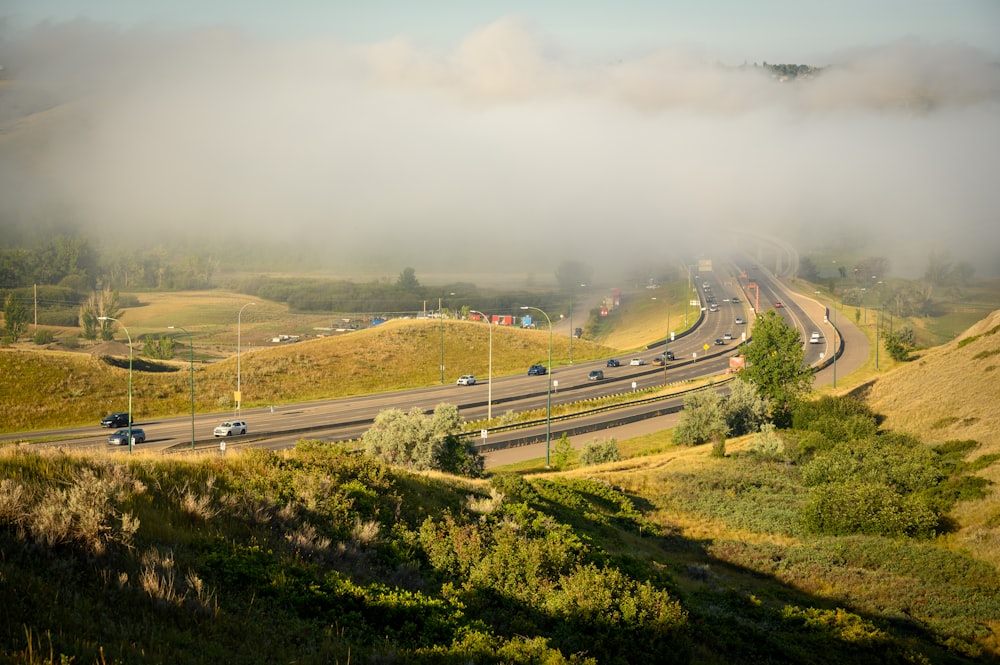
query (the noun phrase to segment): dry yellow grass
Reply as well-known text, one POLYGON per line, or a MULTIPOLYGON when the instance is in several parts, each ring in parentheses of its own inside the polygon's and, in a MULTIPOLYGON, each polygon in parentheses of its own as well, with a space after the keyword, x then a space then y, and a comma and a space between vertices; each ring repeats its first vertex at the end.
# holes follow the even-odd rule
MULTIPOLYGON (((874 411, 886 416, 883 428, 910 433, 931 444, 952 440, 976 440, 982 445, 972 456, 1000 453, 1000 360, 1000 311, 996 311, 972 327, 956 340, 923 352, 912 362, 901 364, 892 372, 874 382, 865 392, 867 400, 874 411)), ((952 546, 969 550, 976 556, 1000 567, 1000 463, 995 463, 978 474, 993 483, 991 495, 982 500, 959 503, 952 515, 960 527, 944 539, 952 546)))
POLYGON ((1000 310, 981 321, 954 341, 922 352, 911 362, 899 365, 895 370, 876 380, 866 392, 866 398, 874 410, 886 416, 885 428, 912 433, 932 444, 955 439, 974 439, 982 442, 981 452, 1000 453, 1000 409, 995 408, 1000 402, 1000 310))

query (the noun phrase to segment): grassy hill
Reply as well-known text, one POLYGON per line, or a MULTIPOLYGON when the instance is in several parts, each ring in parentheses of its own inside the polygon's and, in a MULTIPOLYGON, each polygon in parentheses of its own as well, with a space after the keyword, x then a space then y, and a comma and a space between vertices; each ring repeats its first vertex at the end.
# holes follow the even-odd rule
MULTIPOLYGON (((263 301, 244 309, 239 329, 234 325, 235 313, 249 301, 246 296, 226 291, 141 293, 141 306, 128 308, 122 317, 134 342, 133 377, 133 410, 137 420, 187 414, 191 405, 187 336, 169 326, 184 325, 194 340, 196 410, 200 413, 224 412, 232 408, 239 361, 244 407, 348 396, 380 391, 439 385, 442 341, 446 384, 468 372, 485 378, 489 369, 489 332, 484 324, 455 320, 395 319, 375 328, 326 337, 316 328, 331 327, 331 315, 293 314, 284 305, 263 301), (172 361, 150 361, 140 358, 144 338, 151 335, 172 336, 176 344, 172 361), (302 341, 274 345, 270 340, 281 333, 302 341)), ((123 343, 94 345, 71 351, 56 343, 43 348, 26 341, 0 349, 0 377, 11 379, 0 382, 0 410, 9 416, 0 420, 0 431, 7 432, 92 424, 109 412, 127 409, 128 347, 123 343), (38 399, 47 394, 59 399, 38 399)), ((630 351, 661 339, 665 334, 665 301, 683 302, 685 285, 673 285, 654 299, 645 289, 626 296, 623 306, 605 318, 578 313, 578 324, 588 327, 586 338, 573 340, 573 360, 578 362, 630 351)), ((547 331, 493 327, 493 373, 498 376, 522 373, 533 362, 547 363, 549 339, 547 331)), ((558 334, 553 337, 553 361, 556 366, 569 362, 569 337, 558 334)), ((680 305, 671 307, 672 330, 685 330, 685 311, 680 305)), ((56 336, 75 336, 78 331, 54 330, 56 336)), ((124 342, 126 335, 119 328, 115 341, 124 342)), ((689 323, 694 324, 696 313, 692 309, 689 323)))
MULTIPOLYGON (((984 455, 1000 455, 1000 355, 1000 311, 995 311, 953 341, 921 352, 914 359, 861 389, 859 393, 875 411, 885 415, 884 428, 916 435, 929 444, 941 443, 952 440, 974 440, 980 444, 978 453, 984 455)), ((994 492, 989 498, 960 504, 953 514, 959 528, 947 538, 949 546, 966 549, 1000 567, 1000 498, 994 492)), ((1000 464, 993 464, 978 473, 1000 487, 1000 464)))
MULTIPOLYGON (((466 372, 486 377, 489 367, 489 333, 485 324, 463 321, 395 320, 376 327, 337 337, 314 338, 274 347, 244 346, 239 361, 244 407, 364 394, 391 389, 402 389, 440 384, 441 341, 443 336, 447 384, 466 372)), ((24 345, 0 351, 0 409, 7 415, 0 424, 2 431, 19 431, 94 423, 109 412, 125 410, 127 405, 128 371, 127 346, 121 345, 114 359, 79 353, 42 351, 24 345), (51 394, 59 399, 38 399, 51 394)), ((133 362, 133 412, 137 420, 187 413, 190 407, 189 364, 179 358, 169 363, 133 362)), ((544 331, 495 327, 493 335, 493 371, 496 376, 523 372, 531 363, 548 361, 549 335, 544 331)), ((230 410, 237 383, 237 357, 231 356, 215 363, 195 365, 196 410, 201 413, 230 410)), ((612 355, 613 350, 582 340, 574 340, 574 359, 579 361, 612 355)), ((555 336, 553 343, 553 362, 558 364, 568 358, 568 337, 555 336)))

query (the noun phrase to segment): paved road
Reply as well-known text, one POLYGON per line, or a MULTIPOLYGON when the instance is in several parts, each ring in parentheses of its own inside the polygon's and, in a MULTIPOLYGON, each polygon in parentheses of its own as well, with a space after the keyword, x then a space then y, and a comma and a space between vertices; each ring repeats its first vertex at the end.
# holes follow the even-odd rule
MULTIPOLYGON (((869 357, 870 345, 866 336, 856 325, 845 317, 840 317, 835 321, 843 343, 843 352, 837 361, 836 376, 842 378, 862 367, 869 357)), ((606 440, 612 437, 621 441, 675 427, 681 415, 679 413, 644 420, 604 430, 598 433, 589 433, 568 437, 571 443, 577 450, 593 440, 606 440)), ((527 460, 545 457, 545 442, 487 453, 485 457, 487 469, 527 460)), ((792 300, 815 320, 822 321, 827 307, 811 295, 804 295, 794 291, 794 286, 786 281, 781 283, 787 290, 787 299, 792 300)), ((834 365, 816 373, 815 388, 834 383, 834 365)), ((833 327, 834 321, 832 317, 822 332, 835 343, 837 339, 833 327)))

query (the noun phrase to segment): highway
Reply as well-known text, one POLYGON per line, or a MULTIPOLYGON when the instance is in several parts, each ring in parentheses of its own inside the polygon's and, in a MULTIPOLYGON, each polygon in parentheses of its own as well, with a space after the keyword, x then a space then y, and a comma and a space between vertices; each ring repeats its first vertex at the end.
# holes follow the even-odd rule
MULTIPOLYGON (((664 367, 653 365, 651 359, 663 353, 663 340, 641 352, 618 357, 621 367, 607 367, 605 361, 586 362, 553 368, 551 400, 553 406, 683 382, 709 375, 725 377, 730 357, 736 355, 744 333, 748 336, 756 312, 752 305, 759 301, 762 311, 780 301, 785 305, 777 310, 808 339, 809 330, 824 330, 823 344, 806 344, 807 364, 819 364, 832 350, 829 322, 823 322, 824 307, 790 292, 777 276, 756 267, 725 265, 715 272, 698 275, 696 285, 703 305, 699 322, 689 333, 668 343, 676 358, 664 367), (604 370, 605 380, 589 381, 587 377, 592 368, 604 370), (729 332, 734 339, 719 347, 715 342, 729 332), (710 309, 708 296, 714 296, 718 311, 710 309), (635 367, 628 362, 640 357, 645 363, 635 367)), ((359 438, 380 411, 391 408, 406 410, 416 407, 430 413, 440 403, 454 404, 468 422, 487 418, 489 386, 483 381, 471 386, 449 385, 305 403, 243 410, 239 417, 249 422, 249 434, 226 439, 229 446, 288 447, 303 438, 340 442, 359 438)), ((492 406, 494 417, 507 411, 544 411, 547 401, 548 376, 519 376, 493 377, 492 406)), ((680 410, 682 396, 649 404, 603 412, 568 422, 554 421, 551 426, 553 440, 565 432, 595 431, 618 424, 680 410)), ((136 422, 146 430, 148 440, 136 448, 148 452, 179 452, 191 449, 192 421, 190 416, 136 422)), ((75 428, 2 435, 0 441, 30 441, 36 444, 106 449, 108 430, 96 427, 75 428)), ((194 415, 195 449, 218 448, 221 441, 212 436, 213 427, 237 414, 229 412, 194 415)), ((485 441, 476 440, 487 448, 545 440, 545 427, 537 426, 513 431, 491 431, 485 441)))

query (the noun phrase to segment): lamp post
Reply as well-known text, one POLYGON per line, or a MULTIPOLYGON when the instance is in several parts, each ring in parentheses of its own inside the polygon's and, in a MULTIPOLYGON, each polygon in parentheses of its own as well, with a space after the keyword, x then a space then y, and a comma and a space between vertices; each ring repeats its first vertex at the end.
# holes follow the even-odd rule
POLYGON ((128 398, 128 444, 130 454, 133 450, 132 423, 132 391, 133 381, 132 377, 133 369, 133 350, 131 337, 127 329, 118 319, 112 317, 102 316, 96 318, 101 321, 113 321, 121 325, 127 336, 129 343, 129 375, 128 398))
POLYGON ((238 312, 238 349, 237 358, 238 362, 236 399, 237 411, 237 416, 241 416, 241 403, 242 399, 241 388, 241 317, 243 309, 257 303, 250 302, 243 305, 238 312))
POLYGON ((191 416, 191 450, 195 450, 195 410, 194 387, 193 360, 193 338, 190 332, 184 328, 179 326, 168 326, 168 329, 177 329, 182 331, 188 336, 189 342, 190 388, 191 416))
POLYGON ((530 306, 521 306, 520 309, 525 310, 534 310, 539 312, 546 318, 549 328, 549 345, 548 368, 547 372, 548 378, 546 420, 546 468, 550 467, 551 426, 551 400, 552 378, 552 327, 551 320, 545 311, 539 308, 530 306))
POLYGON ((836 303, 834 303, 834 321, 833 325, 834 331, 834 341, 833 374, 833 388, 836 389, 836 384, 837 374, 836 367, 839 344, 838 336, 839 332, 837 326, 837 310, 836 303))
POLYGON ((493 324, 489 317, 483 313, 475 310, 470 310, 471 313, 477 314, 485 318, 489 327, 489 353, 488 388, 488 409, 487 424, 492 420, 492 377, 493 355, 493 347, 492 336, 493 324))
MULTIPOLYGON (((443 386, 444 383, 444 373, 445 369, 444 356, 444 334, 443 321, 442 298, 439 296, 438 316, 439 320, 440 342, 440 381, 443 386)), ((455 292, 451 292, 449 295, 454 296, 455 292)))
MULTIPOLYGON (((669 299, 667 302, 667 321, 663 356, 664 376, 664 386, 667 387, 667 358, 668 346, 670 338, 670 326, 669 299)), ((652 297, 651 300, 657 300, 657 297, 652 297)))
MULTIPOLYGON (((570 329, 569 350, 569 363, 573 365, 573 339, 575 336, 575 329, 573 325, 573 302, 575 298, 575 284, 571 291, 571 298, 569 306, 569 325, 570 329)), ((579 287, 586 287, 586 284, 580 284, 579 287)))

